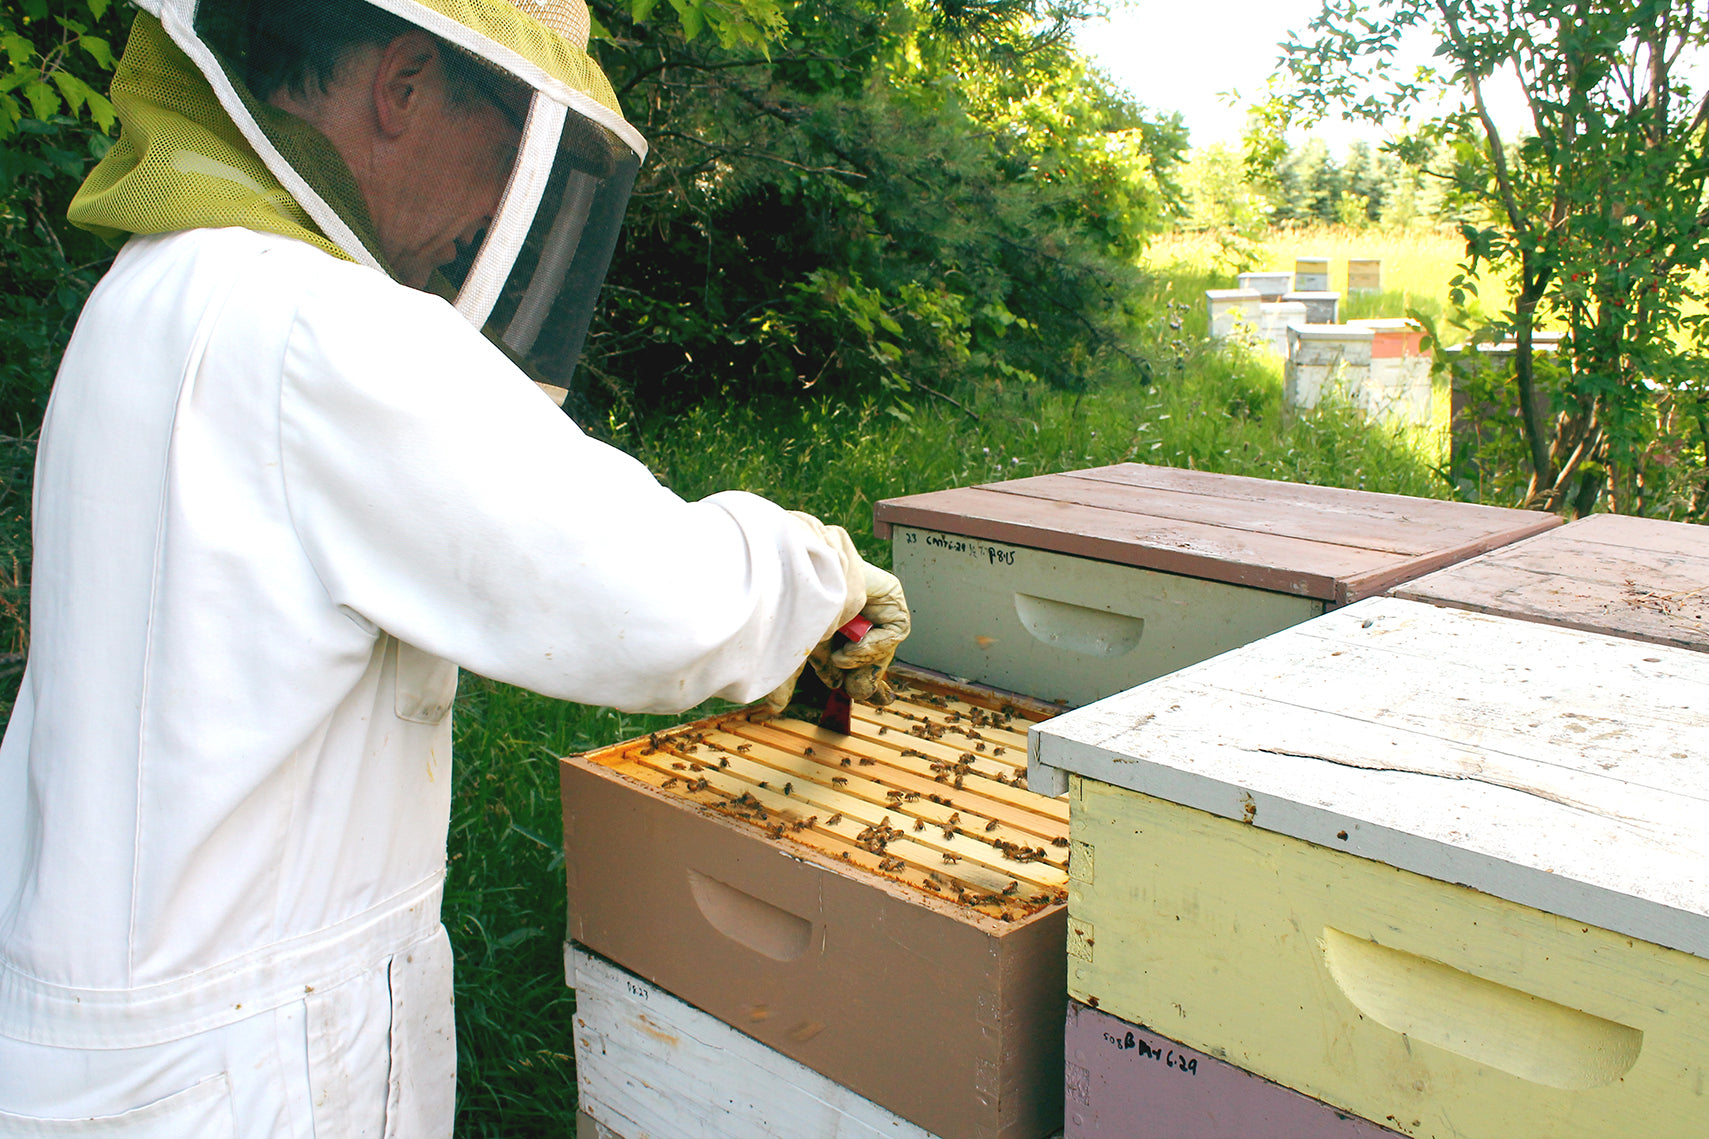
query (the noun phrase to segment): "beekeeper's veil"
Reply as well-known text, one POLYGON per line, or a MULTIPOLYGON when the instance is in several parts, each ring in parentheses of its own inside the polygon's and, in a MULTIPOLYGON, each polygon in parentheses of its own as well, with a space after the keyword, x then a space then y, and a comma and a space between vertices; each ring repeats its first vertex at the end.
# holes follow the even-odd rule
POLYGON ((565 387, 577 363, 646 142, 623 118, 608 80, 586 51, 590 17, 582 0, 140 0, 141 9, 112 88, 124 131, 73 203, 72 221, 112 237, 213 225, 239 225, 301 237, 335 254, 389 272, 352 174, 322 135, 264 101, 307 53, 311 75, 328 69, 314 54, 367 43, 382 45, 406 30, 423 29, 448 46, 447 69, 473 97, 492 98, 521 126, 521 141, 498 208, 483 235, 440 272, 460 314, 498 340, 542 382, 565 387))

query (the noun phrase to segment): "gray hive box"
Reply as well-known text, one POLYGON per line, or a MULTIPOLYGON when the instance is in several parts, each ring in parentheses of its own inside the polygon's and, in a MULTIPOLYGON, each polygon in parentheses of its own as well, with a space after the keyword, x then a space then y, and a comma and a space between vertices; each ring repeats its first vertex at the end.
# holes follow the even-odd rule
POLYGON ((1084 705, 1450 564, 1560 525, 1548 514, 1142 465, 1118 465, 884 500, 875 507, 875 535, 892 539, 895 571, 904 584, 915 621, 900 657, 914 665, 1038 698, 1084 705))

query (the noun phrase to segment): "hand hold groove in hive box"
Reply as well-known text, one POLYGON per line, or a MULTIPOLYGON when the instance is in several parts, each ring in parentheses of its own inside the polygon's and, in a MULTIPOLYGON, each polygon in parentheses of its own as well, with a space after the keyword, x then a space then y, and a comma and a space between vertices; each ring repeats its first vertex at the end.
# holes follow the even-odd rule
POLYGON ((1084 655, 1105 658, 1120 657, 1130 652, 1139 644, 1144 628, 1143 618, 1017 592, 1013 596, 1015 612, 1023 627, 1040 642, 1084 655))
POLYGON ((776 961, 793 961, 804 954, 812 942, 813 926, 811 922, 689 868, 687 872, 691 892, 699 911, 716 931, 776 961))
POLYGON ((1384 1027, 1546 1087, 1574 1090, 1605 1086, 1624 1076, 1637 1061, 1643 1040, 1643 1032, 1476 976, 1432 960, 1326 928, 1322 944, 1332 978, 1360 1011, 1384 1027))

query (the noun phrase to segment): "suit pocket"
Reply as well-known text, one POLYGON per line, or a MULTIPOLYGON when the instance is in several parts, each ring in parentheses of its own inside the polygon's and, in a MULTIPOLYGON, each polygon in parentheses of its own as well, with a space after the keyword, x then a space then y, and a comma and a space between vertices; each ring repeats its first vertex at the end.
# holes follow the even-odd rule
POLYGON ((35 1118, 0 1112, 0 1139, 58 1139, 62 1137, 100 1136, 114 1139, 233 1139, 235 1133, 228 1079, 223 1072, 166 1097, 118 1114, 72 1119, 35 1118))
POLYGON ((414 1139, 418 1137, 447 1137, 451 1134, 455 1105, 456 1051, 452 988, 452 949, 443 927, 391 958, 389 973, 392 1006, 390 1082, 388 1093, 386 1139, 414 1139))
POLYGON ((387 649, 388 663, 393 673, 395 693, 394 708, 396 716, 407 721, 431 725, 443 722, 455 698, 458 676, 457 665, 391 637, 387 649))

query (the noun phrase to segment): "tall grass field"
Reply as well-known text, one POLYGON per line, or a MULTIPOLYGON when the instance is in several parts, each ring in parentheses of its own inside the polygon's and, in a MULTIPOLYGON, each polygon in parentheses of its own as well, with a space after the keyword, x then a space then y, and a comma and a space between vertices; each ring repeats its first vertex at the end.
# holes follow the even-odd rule
MULTIPOLYGON (((1414 434, 1367 422, 1344 407, 1284 415, 1280 360, 1266 353, 1207 343, 1202 291, 1219 278, 1189 238, 1161 244, 1153 318, 1138 348, 1156 366, 1151 385, 1115 385, 1081 395, 1030 388, 988 388, 963 409, 930 398, 850 406, 818 401, 766 406, 709 404, 670 420, 592 425, 640 458, 668 485, 689 499, 731 488, 753 491, 849 528, 868 560, 888 566, 889 549, 871 538, 872 505, 885 497, 1127 461, 1430 497, 1451 496, 1431 448, 1414 434)), ((446 920, 458 953, 457 992, 461 1058, 459 1136, 563 1136, 572 1133, 575 1099, 572 1038, 573 994, 564 986, 560 945, 566 921, 555 757, 608 744, 695 717, 641 717, 563 704, 465 674, 457 705, 457 774, 446 920)), ((1265 259, 1291 270, 1293 256, 1353 256, 1382 256, 1386 290, 1368 315, 1392 316, 1441 294, 1458 248, 1409 236, 1386 239, 1327 231, 1301 235, 1301 246, 1282 243, 1265 259)))

